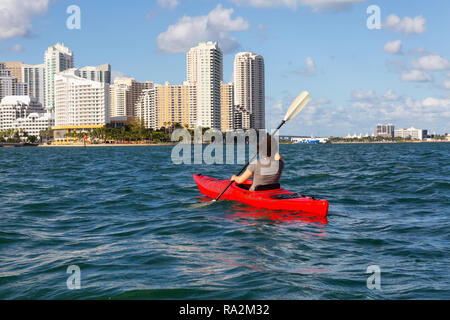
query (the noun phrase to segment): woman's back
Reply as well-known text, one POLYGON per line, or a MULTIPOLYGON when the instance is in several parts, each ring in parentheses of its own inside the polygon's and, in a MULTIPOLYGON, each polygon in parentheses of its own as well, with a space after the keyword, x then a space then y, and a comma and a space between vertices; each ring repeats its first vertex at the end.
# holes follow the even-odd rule
POLYGON ((280 157, 276 158, 267 158, 254 161, 247 169, 253 174, 253 183, 249 191, 257 191, 261 187, 275 185, 279 184, 280 177, 284 168, 284 163, 283 158, 280 157))

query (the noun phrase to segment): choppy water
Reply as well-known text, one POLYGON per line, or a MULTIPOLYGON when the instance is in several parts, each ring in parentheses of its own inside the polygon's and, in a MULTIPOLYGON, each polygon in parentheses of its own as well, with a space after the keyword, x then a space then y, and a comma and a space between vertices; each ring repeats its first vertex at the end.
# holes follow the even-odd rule
POLYGON ((287 189, 330 200, 328 221, 316 221, 299 216, 263 211, 226 201, 199 207, 199 193, 192 179, 193 172, 223 178, 237 172, 240 166, 175 166, 170 163, 171 147, 0 149, 0 299, 106 299, 110 298, 161 299, 450 299, 450 166, 450 144, 376 144, 370 145, 289 145, 280 147, 287 163, 282 183, 287 189), (81 290, 68 290, 66 270, 70 264, 81 268, 81 290), (377 264, 381 269, 381 290, 368 290, 366 268, 377 264))

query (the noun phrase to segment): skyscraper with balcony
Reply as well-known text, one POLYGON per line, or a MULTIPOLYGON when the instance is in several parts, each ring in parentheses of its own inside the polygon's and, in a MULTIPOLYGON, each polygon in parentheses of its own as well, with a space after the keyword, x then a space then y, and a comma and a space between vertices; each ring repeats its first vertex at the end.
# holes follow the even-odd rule
POLYGON ((237 53, 235 57, 234 66, 234 103, 242 109, 246 111, 242 113, 242 129, 265 129, 265 70, 263 57, 254 53, 248 52, 237 53))
POLYGON ((136 105, 141 95, 143 90, 153 89, 153 82, 148 81, 146 82, 138 82, 132 78, 116 78, 113 85, 110 86, 110 98, 111 104, 110 113, 111 117, 136 117, 136 105))
POLYGON ((104 65, 96 66, 90 66, 84 67, 79 69, 80 76, 83 78, 94 81, 102 82, 110 84, 111 82, 111 66, 108 64, 102 64, 104 65))
POLYGON ((54 110, 55 106, 55 75, 58 73, 74 67, 74 57, 72 52, 66 47, 62 44, 58 43, 57 44, 48 48, 44 56, 45 78, 44 97, 45 95, 45 106, 47 110, 54 110))
POLYGON ((23 82, 27 84, 28 88, 28 92, 30 96, 34 97, 45 107, 44 92, 44 64, 36 65, 31 65, 23 64, 22 67, 22 78, 23 82))
POLYGON ((221 85, 221 128, 222 132, 226 132, 235 129, 234 122, 234 115, 235 111, 234 104, 234 86, 232 82, 227 84, 223 83, 221 85))
POLYGON ((91 128, 97 126, 104 126, 110 122, 109 111, 109 84, 102 82, 89 80, 80 77, 77 69, 70 69, 55 75, 55 127, 75 127, 91 128))
POLYGON ((187 78, 188 82, 196 85, 197 91, 197 108, 196 125, 206 128, 221 129, 221 82, 223 78, 223 54, 217 42, 201 42, 198 46, 191 48, 187 54, 187 78))

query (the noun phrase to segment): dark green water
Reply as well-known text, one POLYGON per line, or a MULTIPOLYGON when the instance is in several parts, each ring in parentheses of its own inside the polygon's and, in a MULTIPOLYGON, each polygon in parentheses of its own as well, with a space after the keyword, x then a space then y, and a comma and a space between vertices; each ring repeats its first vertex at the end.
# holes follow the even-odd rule
POLYGON ((328 221, 316 221, 300 216, 268 212, 225 201, 206 206, 199 205, 200 195, 192 179, 193 172, 226 179, 239 170, 239 166, 177 166, 170 163, 171 147, 102 148, 0 149, 0 299, 252 299, 450 299, 450 144, 376 144, 370 145, 300 145, 280 146, 287 163, 282 182, 284 188, 329 200, 330 208, 328 221), (377 264, 381 269, 381 290, 368 290, 366 268, 377 264), (66 269, 75 264, 81 269, 81 290, 68 290, 66 269))

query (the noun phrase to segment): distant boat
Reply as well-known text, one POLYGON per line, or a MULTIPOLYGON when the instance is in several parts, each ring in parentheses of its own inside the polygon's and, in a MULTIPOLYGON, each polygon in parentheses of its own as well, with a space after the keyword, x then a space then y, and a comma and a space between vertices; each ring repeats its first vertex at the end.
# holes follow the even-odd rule
POLYGON ((303 141, 300 141, 296 144, 320 144, 320 140, 301 140, 303 141))

